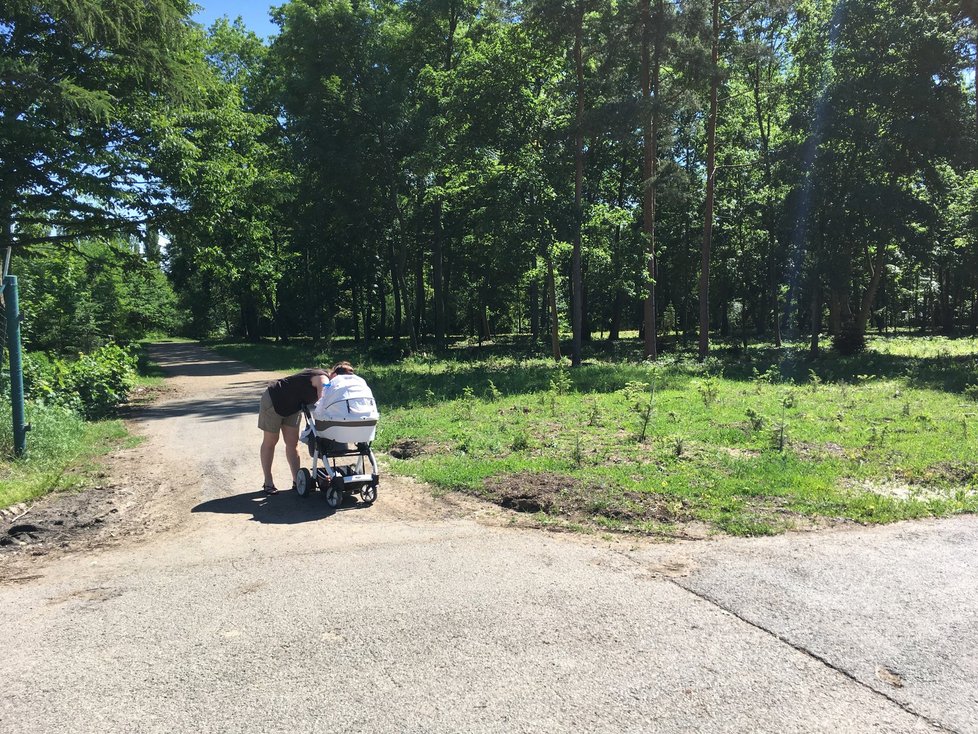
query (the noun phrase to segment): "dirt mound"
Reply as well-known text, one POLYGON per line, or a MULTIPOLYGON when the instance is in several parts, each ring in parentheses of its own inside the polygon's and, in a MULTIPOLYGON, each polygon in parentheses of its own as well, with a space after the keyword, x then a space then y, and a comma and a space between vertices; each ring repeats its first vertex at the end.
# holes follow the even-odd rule
POLYGON ((978 484, 978 462, 960 462, 944 461, 931 465, 922 474, 914 475, 908 472, 904 472, 904 476, 909 479, 924 484, 933 484, 947 486, 964 486, 978 484))
POLYGON ((503 475, 489 478, 484 482, 492 500, 501 506, 521 512, 550 512, 565 503, 561 501, 561 495, 577 494, 581 490, 578 481, 570 477, 547 473, 522 472, 515 474, 503 475))
POLYGON ((118 497, 115 489, 99 485, 97 489, 82 491, 55 493, 29 504, 20 504, 6 508, 0 514, 0 553, 26 554, 35 556, 48 554, 53 550, 68 547, 70 541, 76 544, 82 536, 94 544, 114 529, 114 522, 118 513, 118 497))
POLYGON ((427 448, 422 442, 414 439, 402 439, 394 443, 387 452, 392 458, 404 460, 413 458, 428 453, 427 448))
POLYGON ((683 499, 654 493, 637 492, 599 484, 587 484, 569 476, 551 473, 521 472, 487 478, 484 483, 485 495, 492 501, 504 507, 521 512, 535 513, 539 512, 580 522, 585 522, 600 518, 628 524, 637 523, 673 523, 690 519, 683 499))

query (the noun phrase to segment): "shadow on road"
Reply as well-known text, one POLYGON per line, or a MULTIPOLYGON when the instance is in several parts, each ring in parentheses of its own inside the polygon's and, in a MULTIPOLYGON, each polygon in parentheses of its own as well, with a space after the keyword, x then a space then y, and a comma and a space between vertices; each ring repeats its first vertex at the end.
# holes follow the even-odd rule
POLYGON ((176 401, 148 407, 141 406, 133 414, 140 419, 149 421, 164 420, 177 417, 194 416, 205 422, 214 422, 247 414, 254 414, 257 421, 259 399, 264 383, 256 383, 254 395, 247 398, 238 397, 221 400, 203 400, 197 399, 176 401))
POLYGON ((186 376, 195 377, 218 376, 228 376, 253 372, 253 367, 240 361, 224 357, 195 343, 156 343, 148 346, 148 354, 151 360, 157 364, 167 376, 186 376))
POLYGON ((202 512, 221 514, 251 514, 254 521, 269 524, 296 524, 324 519, 338 512, 365 509, 370 506, 353 497, 346 497, 342 505, 335 510, 328 507, 323 496, 317 492, 306 498, 299 497, 294 491, 286 491, 270 496, 258 491, 219 498, 204 502, 192 508, 191 512, 196 513, 202 512))

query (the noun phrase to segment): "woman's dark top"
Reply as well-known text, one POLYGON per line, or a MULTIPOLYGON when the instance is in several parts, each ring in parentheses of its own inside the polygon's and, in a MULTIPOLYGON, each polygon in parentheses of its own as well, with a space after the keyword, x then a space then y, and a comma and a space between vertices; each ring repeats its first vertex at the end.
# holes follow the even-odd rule
POLYGON ((327 375, 328 373, 320 369, 307 369, 299 373, 270 382, 268 388, 270 397, 276 413, 284 417, 293 415, 301 410, 303 404, 314 404, 318 398, 318 392, 312 381, 312 377, 318 375, 327 375))

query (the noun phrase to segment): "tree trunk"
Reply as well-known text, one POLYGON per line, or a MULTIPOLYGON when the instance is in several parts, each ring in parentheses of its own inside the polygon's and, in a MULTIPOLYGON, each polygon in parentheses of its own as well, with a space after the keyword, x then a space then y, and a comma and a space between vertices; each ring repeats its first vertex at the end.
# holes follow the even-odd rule
POLYGON ((488 315, 488 307, 483 298, 483 303, 480 309, 480 344, 482 339, 491 340, 493 336, 490 326, 488 315))
POLYGON ((385 279, 381 273, 378 279, 378 286, 379 290, 378 297, 380 308, 379 320, 377 332, 378 336, 382 339, 386 337, 387 321, 387 295, 385 285, 385 279))
POLYGON ((776 213, 773 192, 773 178, 770 153, 770 119, 765 126, 765 120, 762 99, 760 60, 755 65, 752 80, 752 87, 756 120, 760 139, 765 185, 765 228, 768 247, 767 260, 769 290, 773 315, 774 343, 777 348, 782 347, 782 340, 780 320, 780 285, 777 266, 777 242, 775 234, 776 213))
POLYGON ((426 308, 426 296, 424 280, 424 261, 420 253, 415 262, 415 326, 415 332, 418 336, 420 342, 425 332, 425 321, 424 316, 426 308))
POLYGON ((618 287, 616 290, 612 308, 608 340, 613 342, 620 339, 620 333, 622 318, 622 314, 624 303, 624 293, 622 289, 618 287))
POLYGON ((559 330, 559 317, 557 309, 554 266, 552 258, 548 253, 546 258, 547 270, 547 295, 549 306, 549 313, 552 357, 559 362, 562 358, 560 347, 559 330))
POLYGON ((434 224, 434 232, 432 240, 432 276, 435 342, 438 349, 444 349, 446 345, 445 309, 443 279, 443 255, 442 204, 440 199, 435 203, 434 224))
POLYGON ((540 326, 539 299, 540 297, 538 280, 535 276, 529 284, 528 305, 530 325, 530 332, 534 343, 539 336, 540 326))
POLYGON ((405 317, 404 321, 408 328, 409 343, 412 350, 416 350, 418 345, 417 335, 414 324, 414 316, 411 301, 404 274, 407 256, 406 227, 403 213, 400 207, 395 189, 391 186, 390 193, 392 206, 398 225, 398 242, 399 248, 397 253, 392 253, 394 263, 393 274, 403 298, 402 303, 405 317))
MULTIPOLYGON (((643 117, 643 144, 644 148, 642 200, 643 208, 643 233, 646 239, 647 291, 643 314, 643 353, 646 358, 657 359, 656 300, 656 241, 655 201, 657 166, 657 147, 660 62, 660 44, 656 42, 652 51, 652 21, 650 0, 642 0, 643 26, 641 60, 641 79, 643 100, 652 106, 643 117), (652 60, 650 69, 650 55, 652 60)), ((661 19, 661 5, 660 1, 660 23, 661 19)))
POLYGON ((351 286, 351 297, 352 303, 351 314, 353 322, 354 336, 354 343, 359 344, 361 336, 360 331, 360 300, 358 294, 357 280, 354 276, 351 286))
POLYGON ((820 349, 819 342, 822 318, 821 290, 816 278, 813 278, 810 311, 811 331, 810 352, 813 357, 818 355, 820 349))
POLYGON ((573 54, 574 58, 576 79, 576 103, 574 145, 575 182, 572 262, 571 267, 572 321, 572 349, 571 360, 572 366, 580 366, 582 358, 583 296, 583 287, 581 252, 582 207, 583 185, 583 144, 584 93, 583 38, 583 27, 585 12, 584 1, 579 1, 573 54))
POLYGON ((857 319, 856 326, 859 333, 864 335, 882 279, 885 263, 886 246, 881 243, 877 245, 876 257, 872 265, 870 283, 863 297, 857 319))
POLYGON ((829 309, 829 335, 836 336, 841 333, 842 319, 842 300, 838 291, 833 288, 830 292, 829 309))
POLYGON ((402 312, 400 281, 397 274, 396 256, 394 250, 392 242, 389 246, 390 268, 393 298, 394 302, 394 320, 392 325, 394 345, 399 345, 401 340, 402 312))
POLYGON ((715 162, 715 146, 717 119, 719 74, 718 62, 719 50, 719 0, 712 0, 711 84, 710 89, 710 109, 707 124, 707 173, 704 230, 701 254, 701 271, 699 292, 700 312, 699 358, 704 359, 709 351, 709 300, 710 254, 711 249, 716 169, 715 162))

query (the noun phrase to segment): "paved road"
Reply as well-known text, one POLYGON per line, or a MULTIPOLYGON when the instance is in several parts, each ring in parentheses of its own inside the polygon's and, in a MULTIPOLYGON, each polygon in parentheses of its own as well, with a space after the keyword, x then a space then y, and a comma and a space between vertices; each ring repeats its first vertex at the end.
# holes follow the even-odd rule
POLYGON ((843 532, 664 544, 601 540, 507 527, 501 516, 464 500, 438 500, 410 482, 387 480, 375 507, 328 514, 317 496, 305 501, 288 492, 268 499, 256 494, 257 395, 267 376, 185 344, 157 348, 175 391, 139 421, 148 441, 125 456, 156 492, 128 510, 127 522, 150 528, 138 540, 30 566, 1 585, 0 730, 14 732, 690 732, 978 731, 978 517, 843 532))

